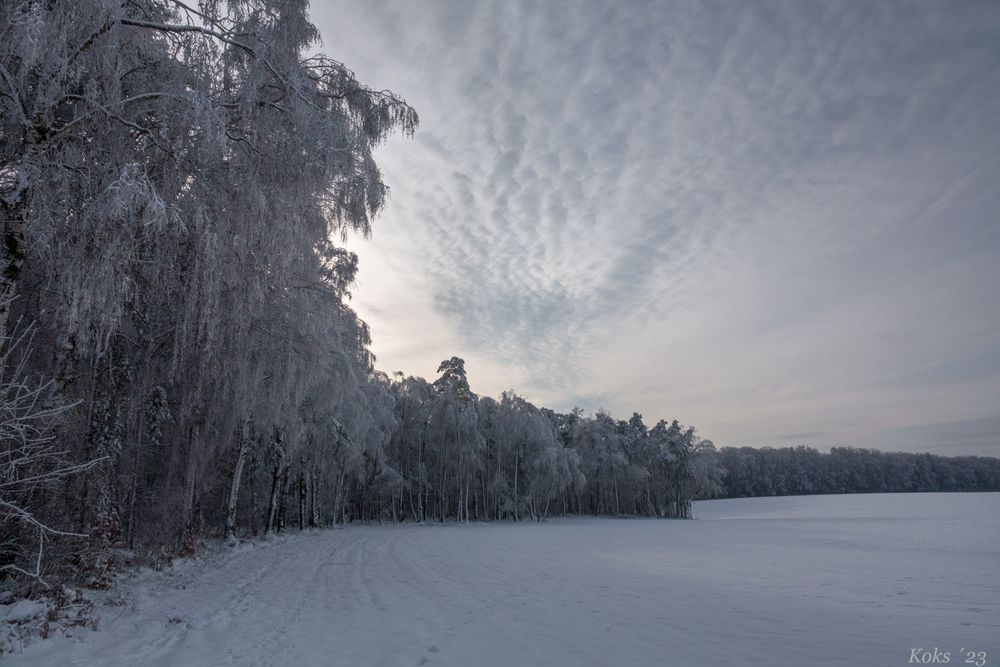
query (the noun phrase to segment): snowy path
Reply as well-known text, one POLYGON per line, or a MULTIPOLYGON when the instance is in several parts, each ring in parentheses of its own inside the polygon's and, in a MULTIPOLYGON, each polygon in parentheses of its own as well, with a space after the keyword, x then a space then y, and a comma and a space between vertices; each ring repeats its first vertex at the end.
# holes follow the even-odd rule
POLYGON ((438 665, 904 665, 913 647, 950 649, 954 665, 960 648, 987 651, 992 665, 1000 656, 1000 494, 853 496, 715 501, 696 505, 697 521, 562 519, 539 525, 368 526, 316 532, 185 563, 173 573, 157 573, 122 583, 112 594, 127 597, 130 607, 103 607, 100 631, 35 643, 5 662, 15 665, 438 665))

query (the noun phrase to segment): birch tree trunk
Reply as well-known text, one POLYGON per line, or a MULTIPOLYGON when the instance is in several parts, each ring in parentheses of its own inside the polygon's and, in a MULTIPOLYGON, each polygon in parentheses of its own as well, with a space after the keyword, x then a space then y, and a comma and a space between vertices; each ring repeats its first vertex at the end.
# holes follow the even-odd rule
POLYGON ((343 501, 342 498, 345 473, 342 467, 338 472, 334 500, 334 507, 333 520, 334 526, 341 517, 343 501))
POLYGON ((182 529, 185 548, 189 548, 188 543, 193 539, 191 535, 194 525, 194 499, 196 483, 196 467, 197 429, 194 425, 189 430, 187 460, 185 475, 185 484, 182 511, 182 529))
POLYGON ((613 480, 613 484, 615 500, 615 514, 619 515, 621 514, 620 510, 619 495, 617 480, 617 475, 613 474, 612 478, 613 480))
POLYGON ((250 523, 249 528, 253 536, 258 535, 257 527, 258 513, 257 503, 258 497, 258 484, 252 483, 255 478, 258 468, 258 460, 256 456, 251 456, 249 473, 251 481, 250 492, 250 505, 249 509, 250 523))
POLYGON ((239 492, 243 470, 245 465, 249 449, 249 420, 244 420, 241 429, 238 457, 235 466, 228 499, 224 538, 230 538, 235 535, 236 521, 239 492))
POLYGON ((287 498, 289 490, 290 465, 286 465, 283 471, 280 487, 278 513, 278 531, 281 532, 285 529, 286 524, 287 498))
POLYGON ((280 463, 275 465, 272 475, 272 486, 269 501, 267 522, 265 528, 265 534, 270 534, 275 530, 278 512, 279 496, 281 492, 281 482, 283 475, 283 467, 280 463))
POLYGON ((519 521, 519 497, 518 480, 519 458, 519 452, 515 452, 514 488, 514 513, 515 521, 519 521))
POLYGON ((320 518, 319 513, 318 500, 319 474, 315 471, 310 471, 311 481, 310 487, 311 489, 311 507, 310 526, 315 528, 319 526, 320 518))
POLYGON ((300 468, 298 484, 298 505, 299 527, 300 531, 304 530, 306 521, 306 511, 307 487, 304 462, 300 462, 300 468))
POLYGON ((469 488, 470 484, 468 479, 466 479, 465 483, 464 504, 465 502, 464 509, 465 522, 468 523, 469 521, 469 488))

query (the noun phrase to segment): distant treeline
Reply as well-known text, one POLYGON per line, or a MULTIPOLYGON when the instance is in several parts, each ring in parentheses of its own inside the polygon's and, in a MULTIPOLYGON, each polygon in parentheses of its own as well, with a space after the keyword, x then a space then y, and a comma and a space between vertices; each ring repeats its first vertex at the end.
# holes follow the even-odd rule
POLYGON ((720 498, 820 494, 899 492, 977 491, 1000 491, 1000 458, 969 456, 950 457, 900 452, 882 452, 872 449, 845 447, 835 447, 827 454, 806 446, 779 448, 726 447, 718 451, 718 462, 725 471, 720 498))

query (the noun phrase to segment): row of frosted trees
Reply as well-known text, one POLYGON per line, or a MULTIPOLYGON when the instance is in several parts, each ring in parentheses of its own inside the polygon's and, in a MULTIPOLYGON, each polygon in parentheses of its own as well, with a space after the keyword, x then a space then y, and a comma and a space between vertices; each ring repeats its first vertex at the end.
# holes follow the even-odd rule
POLYGON ((851 493, 980 491, 1000 491, 1000 458, 972 456, 951 457, 901 452, 882 452, 871 449, 844 447, 835 447, 827 454, 805 446, 781 448, 722 448, 718 454, 718 461, 726 473, 717 497, 737 497, 851 493))
POLYGON ((470 391, 462 359, 454 357, 441 363, 439 378, 431 384, 421 378, 398 376, 388 385, 395 404, 396 427, 384 449, 384 458, 376 462, 371 474, 385 481, 377 486, 377 497, 352 514, 362 519, 389 518, 399 520, 541 519, 550 514, 640 515, 689 518, 692 497, 716 493, 721 477, 712 443, 698 439, 693 429, 662 421, 649 430, 637 413, 628 421, 616 421, 603 411, 586 418, 579 409, 564 415, 534 405, 510 391, 499 398, 478 397, 470 391))
POLYGON ((229 484, 229 496, 214 501, 216 515, 226 506, 226 531, 256 534, 291 526, 300 528, 358 521, 405 521, 540 520, 554 514, 630 515, 688 518, 693 497, 718 494, 722 477, 712 444, 697 437, 693 429, 662 421, 648 430, 637 413, 628 421, 616 421, 602 411, 590 418, 578 410, 563 415, 534 405, 510 391, 497 399, 477 396, 470 390, 462 359, 454 357, 441 363, 439 378, 432 382, 414 376, 370 374, 365 409, 370 429, 356 436, 337 419, 329 419, 297 457, 274 457, 275 448, 282 452, 282 432, 259 433, 244 440, 250 445, 238 454, 231 479, 238 480, 246 458, 250 461, 244 485, 229 484))

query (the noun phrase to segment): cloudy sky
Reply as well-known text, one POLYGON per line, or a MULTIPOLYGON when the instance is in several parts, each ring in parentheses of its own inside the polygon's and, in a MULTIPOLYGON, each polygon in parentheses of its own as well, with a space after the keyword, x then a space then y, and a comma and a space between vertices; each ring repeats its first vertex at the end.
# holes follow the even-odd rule
POLYGON ((464 2, 340 0, 313 2, 326 52, 350 65, 367 84, 402 94, 420 113, 421 125, 414 140, 393 139, 378 154, 392 198, 370 241, 351 240, 362 261, 354 304, 372 328, 379 368, 433 378, 440 359, 464 356, 474 391, 494 395, 511 387, 539 405, 608 409, 618 417, 639 410, 650 424, 662 417, 680 419, 720 445, 850 444, 895 449, 1000 455, 1000 2, 555 2, 464 2))

